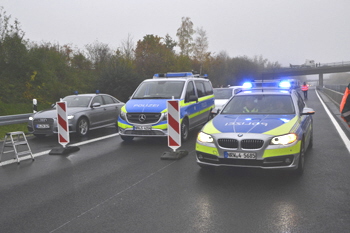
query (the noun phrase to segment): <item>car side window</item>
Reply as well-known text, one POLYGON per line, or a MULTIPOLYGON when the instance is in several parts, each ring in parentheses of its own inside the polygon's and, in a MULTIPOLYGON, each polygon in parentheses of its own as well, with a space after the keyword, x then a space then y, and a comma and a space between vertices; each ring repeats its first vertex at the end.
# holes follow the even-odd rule
POLYGON ((99 95, 99 96, 94 97, 93 102, 92 100, 92 104, 99 103, 102 105, 104 104, 102 98, 103 97, 99 95))
POLYGON ((299 93, 297 91, 296 93, 298 104, 299 112, 302 112, 304 107, 305 107, 305 104, 303 99, 299 93))
POLYGON ((205 81, 204 83, 205 91, 206 95, 212 95, 213 93, 213 88, 209 81, 205 81))
POLYGON ((186 99, 188 100, 190 96, 196 96, 194 88, 193 82, 189 82, 187 86, 186 93, 186 99))
POLYGON ((115 103, 112 98, 112 97, 105 95, 104 94, 103 99, 106 105, 109 104, 114 104, 115 103))
POLYGON ((201 81, 195 81, 197 91, 198 97, 199 98, 205 96, 205 92, 204 83, 201 81))

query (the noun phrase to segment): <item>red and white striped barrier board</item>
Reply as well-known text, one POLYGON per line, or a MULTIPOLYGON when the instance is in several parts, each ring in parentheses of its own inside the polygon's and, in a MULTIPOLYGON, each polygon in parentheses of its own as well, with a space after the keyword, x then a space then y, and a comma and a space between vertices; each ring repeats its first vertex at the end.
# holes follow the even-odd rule
POLYGON ((58 142, 64 147, 70 142, 69 133, 69 128, 67 116, 67 104, 64 100, 63 102, 56 102, 57 113, 57 117, 58 135, 58 142))
POLYGON ((177 100, 168 100, 167 102, 168 116, 168 146, 175 151, 175 150, 181 146, 181 137, 180 116, 180 108, 179 101, 177 100))

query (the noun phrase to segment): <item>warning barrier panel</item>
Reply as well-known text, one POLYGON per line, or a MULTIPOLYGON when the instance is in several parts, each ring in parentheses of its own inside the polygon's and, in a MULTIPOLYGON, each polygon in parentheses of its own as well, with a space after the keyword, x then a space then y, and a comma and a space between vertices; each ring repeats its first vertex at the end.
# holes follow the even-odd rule
POLYGON ((175 151, 177 149, 182 146, 181 145, 181 137, 180 116, 180 108, 179 101, 177 100, 168 100, 167 102, 168 116, 168 146, 175 151))
POLYGON ((63 102, 58 102, 56 103, 57 109, 57 116, 58 136, 58 142, 64 147, 70 142, 69 133, 69 128, 67 116, 67 104, 64 100, 63 102))

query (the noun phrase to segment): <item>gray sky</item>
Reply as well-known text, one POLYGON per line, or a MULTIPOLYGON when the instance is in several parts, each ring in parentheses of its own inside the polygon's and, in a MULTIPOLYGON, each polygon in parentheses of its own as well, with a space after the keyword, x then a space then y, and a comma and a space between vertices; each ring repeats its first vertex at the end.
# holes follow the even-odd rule
POLYGON ((147 34, 151 34, 163 37, 168 33, 173 39, 177 41, 176 32, 181 24, 181 17, 189 17, 194 24, 194 29, 201 27, 207 32, 209 44, 209 51, 215 54, 225 50, 230 57, 245 56, 252 58, 256 55, 260 55, 272 62, 276 61, 285 66, 304 63, 307 58, 323 63, 350 61, 350 0, 204 0, 39 0, 0 0, 0 4, 12 19, 18 18, 26 37, 29 41, 58 43, 61 45, 70 44, 84 50, 84 45, 93 43, 97 40, 108 45, 114 49, 120 46, 130 35, 135 44, 147 34))

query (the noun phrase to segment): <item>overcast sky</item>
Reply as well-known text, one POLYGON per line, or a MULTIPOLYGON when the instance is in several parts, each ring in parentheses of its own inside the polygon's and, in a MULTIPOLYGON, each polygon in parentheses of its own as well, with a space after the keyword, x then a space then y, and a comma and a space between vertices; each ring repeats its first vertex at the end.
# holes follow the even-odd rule
POLYGON ((181 17, 189 17, 194 25, 194 29, 201 27, 206 31, 209 43, 209 51, 215 54, 225 50, 230 57, 245 56, 252 58, 256 55, 260 55, 272 62, 276 61, 285 66, 304 63, 307 58, 323 63, 350 61, 350 0, 183 0, 0 0, 0 4, 12 19, 17 18, 20 23, 25 34, 25 38, 35 42, 47 42, 72 45, 82 49, 87 44, 91 44, 97 41, 107 44, 114 49, 120 46, 130 35, 135 44, 147 34, 151 34, 163 37, 168 33, 173 39, 177 41, 176 32, 181 25, 181 17))

